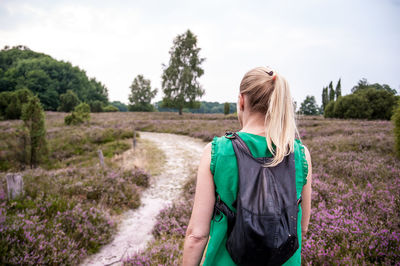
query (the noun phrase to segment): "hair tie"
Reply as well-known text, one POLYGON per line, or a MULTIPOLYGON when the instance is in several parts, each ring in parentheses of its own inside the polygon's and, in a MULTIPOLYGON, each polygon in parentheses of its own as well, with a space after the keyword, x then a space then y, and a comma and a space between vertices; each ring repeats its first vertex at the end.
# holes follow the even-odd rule
POLYGON ((276 75, 277 77, 276 73, 272 78, 273 81, 277 80, 276 79, 276 75))

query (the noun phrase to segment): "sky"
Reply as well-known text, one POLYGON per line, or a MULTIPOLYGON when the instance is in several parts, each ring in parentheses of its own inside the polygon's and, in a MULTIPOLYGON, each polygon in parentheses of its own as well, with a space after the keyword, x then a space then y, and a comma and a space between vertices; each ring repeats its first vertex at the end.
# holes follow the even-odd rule
POLYGON ((197 36, 200 56, 206 58, 202 66, 205 72, 199 80, 206 93, 200 100, 224 102, 236 102, 241 79, 248 70, 258 66, 269 66, 287 79, 290 85, 292 96, 299 105, 309 95, 313 95, 320 105, 322 88, 333 81, 334 85, 341 78, 343 95, 348 94, 361 78, 365 78, 371 83, 385 83, 400 92, 400 0, 346 0, 260 1, 210 0, 196 1, 172 0, 168 1, 138 0, 130 1, 40 0, 36 1, 0 0, 0 48, 5 46, 24 45, 35 51, 45 53, 58 60, 68 61, 86 71, 89 77, 94 77, 108 87, 110 101, 118 100, 128 104, 129 87, 136 76, 140 74, 151 81, 152 88, 159 88, 155 100, 161 100, 163 95, 161 89, 162 64, 169 64, 169 51, 175 37, 189 29, 197 36))

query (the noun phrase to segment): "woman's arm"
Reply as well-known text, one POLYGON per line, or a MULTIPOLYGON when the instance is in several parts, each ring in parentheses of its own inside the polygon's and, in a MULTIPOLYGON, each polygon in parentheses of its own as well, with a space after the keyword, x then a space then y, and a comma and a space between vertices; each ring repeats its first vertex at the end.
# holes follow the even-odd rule
POLYGON ((302 209, 302 218, 301 223, 302 235, 304 235, 307 233, 309 221, 310 220, 311 208, 311 198, 312 186, 311 188, 312 180, 312 167, 310 154, 307 148, 304 145, 306 158, 308 164, 308 168, 307 183, 303 188, 302 193, 302 201, 301 205, 302 209))
POLYGON ((210 223, 212 216, 215 200, 215 190, 213 176, 210 170, 211 154, 211 143, 208 143, 204 149, 198 170, 195 196, 193 210, 187 230, 185 239, 183 257, 183 266, 192 265, 199 265, 206 245, 209 237, 210 223))

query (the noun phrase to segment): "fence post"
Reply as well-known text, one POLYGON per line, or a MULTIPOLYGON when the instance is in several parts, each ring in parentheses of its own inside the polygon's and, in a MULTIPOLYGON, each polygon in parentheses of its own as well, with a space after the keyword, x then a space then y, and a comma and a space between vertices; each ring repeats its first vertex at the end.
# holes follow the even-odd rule
POLYGON ((98 152, 99 159, 101 167, 104 167, 104 157, 101 149, 99 149, 98 152))
POLYGON ((134 127, 133 130, 133 148, 135 152, 136 146, 136 131, 134 127))
POLYGON ((8 173, 6 176, 7 183, 8 199, 12 200, 18 197, 24 193, 23 188, 23 179, 21 174, 15 173, 8 173))

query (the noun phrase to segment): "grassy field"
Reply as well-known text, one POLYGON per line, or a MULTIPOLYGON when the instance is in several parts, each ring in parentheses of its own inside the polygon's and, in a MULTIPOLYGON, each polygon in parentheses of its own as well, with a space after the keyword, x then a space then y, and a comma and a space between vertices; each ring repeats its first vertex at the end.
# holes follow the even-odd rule
MULTIPOLYGON (((96 185, 85 186, 84 182, 107 184, 105 180, 117 177, 121 184, 115 183, 114 191, 123 190, 126 183, 133 188, 132 198, 138 197, 146 182, 138 181, 147 178, 133 178, 137 172, 118 169, 112 157, 130 147, 133 127, 139 130, 183 134, 209 141, 215 136, 223 135, 226 130, 239 130, 239 125, 235 116, 185 114, 181 116, 175 113, 103 113, 93 114, 90 124, 76 127, 63 126, 64 113, 50 113, 46 117, 51 156, 38 170, 26 170, 27 179, 33 187, 24 201, 8 202, 0 187, 0 227, 2 231, 0 238, 0 257, 12 248, 17 255, 32 252, 32 259, 41 247, 42 239, 59 242, 45 244, 46 248, 54 247, 46 258, 53 256, 57 248, 59 260, 51 263, 80 261, 69 258, 73 256, 79 257, 94 251, 110 237, 113 227, 104 212, 111 214, 125 208, 135 207, 131 201, 125 202, 117 198, 99 197, 97 192, 82 192, 78 186, 95 188, 96 185), (96 152, 98 148, 102 148, 109 166, 105 171, 98 171, 96 152), (50 238, 47 234, 71 234, 67 244, 63 237, 50 238), (52 213, 45 202, 49 202, 65 213, 52 213), (52 219, 53 228, 47 229, 45 224, 39 222, 45 219, 52 219), (80 235, 74 236, 77 227, 82 234, 90 232, 87 240, 80 235), (66 221, 68 216, 81 218, 79 223, 66 221), (68 247, 67 255, 63 256, 63 245, 68 247), (49 193, 40 192, 47 186, 51 188, 49 193), (28 244, 33 233, 36 243, 28 244), (68 207, 71 198, 77 204, 68 207), (56 197, 62 195, 64 202, 56 197), (75 239, 82 239, 83 244, 75 239), (43 208, 45 214, 40 213, 43 208)), ((313 163, 313 176, 312 215, 308 234, 303 237, 303 261, 311 264, 395 264, 400 262, 400 160, 395 157, 393 127, 390 121, 339 120, 316 117, 299 117, 298 124, 302 141, 310 151, 313 163)), ((165 209, 159 216, 159 221, 153 232, 155 239, 144 253, 132 257, 126 264, 178 264, 182 250, 182 242, 190 212, 194 180, 186 186, 184 194, 185 201, 165 209)), ((2 121, 0 125, 0 167, 3 172, 19 169, 18 160, 18 139, 15 134, 19 121, 2 121)), ((100 185, 99 191, 107 195, 114 195, 100 185)))
POLYGON ((50 153, 49 157, 37 169, 29 169, 19 162, 21 151, 17 130, 22 121, 0 121, 0 163, 1 167, 0 178, 0 264, 32 265, 37 264, 77 264, 88 255, 97 252, 101 246, 109 242, 116 228, 120 213, 128 209, 134 209, 140 206, 140 195, 149 185, 150 174, 158 174, 165 155, 153 144, 139 138, 136 151, 131 153, 132 163, 123 166, 120 153, 132 148, 132 129, 118 127, 111 125, 94 123, 78 126, 65 126, 63 122, 64 114, 46 113, 47 137, 50 153), (6 181, 5 177, 7 172, 20 172, 23 177, 25 194, 17 199, 8 201, 6 194, 6 181), (102 150, 105 158, 105 167, 100 167, 97 152, 98 148, 102 150))
MULTIPOLYGON (((371 121, 326 119, 319 117, 299 117, 298 124, 302 141, 309 149, 312 157, 313 171, 312 215, 308 234, 303 239, 302 260, 307 264, 377 264, 392 265, 400 262, 400 160, 395 156, 394 147, 393 126, 390 121, 371 121)), ((179 264, 184 235, 189 217, 194 183, 194 179, 186 186, 188 191, 184 192, 184 201, 178 202, 160 213, 159 221, 153 232, 155 239, 146 251, 131 258, 125 263, 136 265, 156 263, 171 265, 179 264)), ((146 130, 183 134, 201 138, 209 142, 215 135, 220 136, 227 130, 237 130, 239 126, 237 121, 231 117, 226 118, 222 115, 185 115, 180 117, 175 114, 135 114, 137 127, 146 130)))

